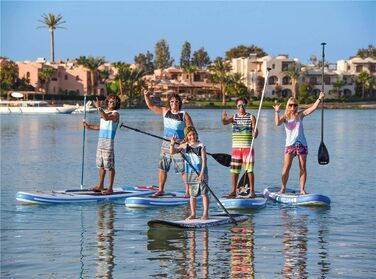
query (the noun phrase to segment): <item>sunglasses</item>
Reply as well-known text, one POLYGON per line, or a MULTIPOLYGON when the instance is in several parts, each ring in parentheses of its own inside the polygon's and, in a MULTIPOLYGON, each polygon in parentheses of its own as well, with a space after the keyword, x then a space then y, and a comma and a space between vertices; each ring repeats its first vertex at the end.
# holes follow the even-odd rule
POLYGON ((115 104, 116 101, 112 99, 111 98, 108 102, 108 104, 115 104))
POLYGON ((289 107, 297 107, 299 105, 295 104, 289 104, 289 107))
POLYGON ((171 105, 173 103, 177 104, 181 103, 177 100, 172 100, 170 101, 171 105))
POLYGON ((244 103, 240 104, 239 105, 238 103, 237 108, 245 108, 247 105, 244 103))

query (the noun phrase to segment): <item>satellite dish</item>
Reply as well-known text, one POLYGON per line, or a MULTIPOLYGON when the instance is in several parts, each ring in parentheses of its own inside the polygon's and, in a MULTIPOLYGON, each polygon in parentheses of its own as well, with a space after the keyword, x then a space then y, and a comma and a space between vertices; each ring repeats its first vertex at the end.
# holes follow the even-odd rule
POLYGON ((12 97, 17 98, 23 98, 24 96, 22 93, 18 92, 12 92, 11 95, 12 97))

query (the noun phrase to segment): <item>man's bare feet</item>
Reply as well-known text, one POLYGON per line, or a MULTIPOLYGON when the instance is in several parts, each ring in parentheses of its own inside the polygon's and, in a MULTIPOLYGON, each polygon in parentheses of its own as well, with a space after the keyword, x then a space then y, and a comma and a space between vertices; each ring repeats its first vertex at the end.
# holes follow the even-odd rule
POLYGON ((109 189, 105 190, 101 193, 104 195, 109 195, 113 194, 113 190, 112 189, 109 189))
POLYGON ((307 195, 308 194, 305 190, 301 190, 300 193, 302 195, 307 195))
POLYGON ((256 195, 254 191, 250 193, 249 198, 256 198, 256 195))
POLYGON ((195 215, 191 215, 184 220, 191 220, 196 218, 196 216, 195 215))
POLYGON ((98 185, 95 185, 97 186, 87 189, 90 191, 97 192, 101 192, 103 189, 103 185, 102 187, 98 185))
POLYGON ((163 196, 164 194, 164 192, 162 191, 158 191, 152 195, 155 197, 163 196))
POLYGON ((277 193, 281 194, 285 193, 286 189, 285 187, 281 187, 280 191, 277 193))
POLYGON ((207 215, 203 215, 200 219, 201 220, 208 220, 208 216, 207 215))
POLYGON ((236 197, 236 192, 229 192, 227 195, 227 197, 236 197))
POLYGON ((184 197, 185 198, 189 198, 190 197, 189 192, 185 192, 184 197))

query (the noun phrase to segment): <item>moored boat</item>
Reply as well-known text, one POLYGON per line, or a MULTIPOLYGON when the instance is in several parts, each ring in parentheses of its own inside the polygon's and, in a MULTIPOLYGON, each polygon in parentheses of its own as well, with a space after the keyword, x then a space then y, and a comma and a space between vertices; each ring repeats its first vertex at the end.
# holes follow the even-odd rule
POLYGON ((78 108, 75 106, 51 106, 45 101, 8 101, 0 100, 0 114, 8 114, 12 113, 21 114, 69 114, 78 108))

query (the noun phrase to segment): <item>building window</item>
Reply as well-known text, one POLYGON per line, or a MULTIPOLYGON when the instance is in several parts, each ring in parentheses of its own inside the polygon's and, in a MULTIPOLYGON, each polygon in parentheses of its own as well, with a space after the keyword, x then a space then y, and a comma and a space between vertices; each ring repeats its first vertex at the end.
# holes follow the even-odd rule
POLYGON ((69 75, 65 74, 64 79, 67 80, 68 80, 68 76, 69 75))
POLYGON ((275 69, 275 64, 272 64, 272 69, 275 69))
POLYGON ((371 64, 370 67, 370 72, 372 73, 376 72, 376 64, 371 64))
POLYGON ((194 74, 193 80, 196 82, 202 81, 201 80, 201 76, 198 74, 194 74))
POLYGON ((362 71, 363 67, 362 65, 357 65, 356 68, 356 72, 358 73, 362 71))
POLYGON ((286 76, 284 78, 283 76, 282 83, 284 85, 288 85, 292 84, 291 79, 290 77, 286 76))
POLYGON ((290 63, 286 62, 282 62, 282 71, 287 71, 289 67, 290 63))
POLYGON ((26 78, 29 79, 30 77, 30 72, 27 72, 26 74, 26 78))
POLYGON ((330 77, 324 77, 324 84, 326 85, 330 85, 330 77))
POLYGON ((276 84, 278 82, 278 78, 275 76, 271 76, 269 79, 269 84, 272 85, 276 84))
POLYGON ((177 74, 172 74, 171 77, 172 80, 176 80, 177 78, 177 74))
POLYGON ((310 77, 309 79, 309 83, 313 85, 316 85, 317 83, 317 78, 315 77, 310 77))
POLYGON ((76 77, 76 81, 79 81, 80 79, 78 75, 76 77))
POLYGON ((56 93, 56 87, 53 87, 53 93, 56 93))

